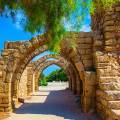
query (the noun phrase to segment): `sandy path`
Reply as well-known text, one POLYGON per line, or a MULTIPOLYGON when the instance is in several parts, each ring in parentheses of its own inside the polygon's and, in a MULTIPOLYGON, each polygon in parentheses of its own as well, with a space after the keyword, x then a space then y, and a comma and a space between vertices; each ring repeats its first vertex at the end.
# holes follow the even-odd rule
POLYGON ((74 96, 72 94, 69 90, 66 90, 66 87, 69 85, 65 84, 61 83, 62 84, 55 83, 53 84, 49 84, 48 87, 40 87, 40 91, 34 93, 31 99, 30 100, 26 100, 24 105, 23 105, 13 113, 10 115, 12 116, 5 120, 90 120, 88 119, 87 119, 85 114, 83 114, 80 112, 80 108, 76 105, 74 96))

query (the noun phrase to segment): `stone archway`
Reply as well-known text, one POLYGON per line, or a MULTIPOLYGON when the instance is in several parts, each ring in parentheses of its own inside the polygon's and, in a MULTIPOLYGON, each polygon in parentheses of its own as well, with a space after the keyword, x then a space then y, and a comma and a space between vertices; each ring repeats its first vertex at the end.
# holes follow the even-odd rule
MULTIPOLYGON (((118 96, 120 96, 120 83, 119 81, 120 77, 119 73, 120 63, 120 53, 119 55, 120 47, 120 36, 119 32, 120 24, 120 19, 119 15, 120 11, 120 2, 109 9, 105 10, 98 5, 95 13, 92 17, 92 32, 88 33, 78 32, 70 32, 70 36, 64 39, 63 45, 61 45, 61 55, 71 64, 72 68, 67 72, 72 76, 69 78, 74 78, 71 74, 77 73, 75 76, 79 75, 79 80, 82 80, 83 86, 83 92, 82 101, 83 111, 86 112, 90 111, 91 109, 95 109, 104 119, 109 120, 109 119, 114 120, 119 120, 120 116, 118 113, 120 112, 120 108, 119 104, 120 100, 118 96), (68 39, 75 39, 77 42, 77 49, 75 53, 72 48, 68 48, 68 43, 69 45, 68 39), (74 66, 74 71, 73 69, 74 66)), ((5 44, 5 48, 2 53, 0 60, 0 102, 1 100, 0 107, 0 111, 6 112, 11 111, 12 105, 12 86, 14 81, 19 81, 25 68, 32 59, 34 57, 44 51, 48 49, 45 45, 46 41, 45 35, 43 35, 32 39, 33 40, 22 42, 9 42, 5 44)), ((72 85, 70 89, 74 88, 72 85)), ((79 85, 76 82, 75 85, 79 85)))
MULTIPOLYGON (((34 82, 35 85, 34 87, 36 92, 38 89, 38 83, 39 71, 38 69, 37 71, 38 67, 42 67, 40 66, 45 63, 47 66, 48 62, 50 64, 51 63, 52 64, 53 63, 58 64, 65 68, 66 65, 64 64, 67 64, 67 61, 66 61, 61 57, 59 55, 57 56, 53 54, 49 54, 51 55, 46 55, 40 58, 39 60, 31 62, 32 63, 29 63, 24 71, 24 73, 23 73, 20 81, 24 81, 23 82, 22 84, 26 83, 24 82, 25 80, 25 76, 24 78, 26 71, 27 73, 26 77, 27 75, 27 81, 26 79, 27 83, 27 95, 30 95, 33 91, 32 87, 33 85, 32 86, 33 82, 32 83, 34 77, 35 80, 35 84, 34 82), (55 58, 57 59, 50 61, 52 60, 48 61, 49 58, 55 58)), ((20 93, 23 91, 18 92, 20 93)))
MULTIPOLYGON (((29 77, 28 78, 26 78, 27 79, 29 78, 29 80, 31 77, 31 80, 33 76, 32 75, 32 71, 35 71, 36 67, 40 65, 41 63, 50 58, 54 58, 59 59, 59 61, 63 59, 64 58, 60 57, 60 55, 51 54, 47 55, 46 55, 42 57, 38 60, 30 63, 26 66, 26 68, 22 74, 21 78, 22 77, 18 82, 15 82, 14 88, 14 92, 13 90, 15 98, 17 99, 19 97, 16 97, 18 94, 19 87, 17 90, 16 88, 20 85, 18 85, 21 80, 25 81, 22 79, 25 79, 25 78, 24 75, 25 76, 29 77), (28 75, 26 75, 28 74, 24 72, 28 71, 29 72, 28 75)), ((31 87, 29 87, 30 85, 29 84, 32 84, 30 83, 28 83, 28 86, 28 90, 30 88, 29 92, 30 90, 32 93, 31 87)), ((36 89, 37 91, 37 88, 36 89)), ((22 91, 21 92, 22 94, 22 91)))
MULTIPOLYGON (((33 43, 33 39, 32 41, 22 42, 10 43, 6 43, 5 48, 6 48, 4 52, 3 57, 7 56, 6 60, 7 59, 9 59, 8 63, 10 63, 6 66, 12 65, 13 63, 13 68, 10 72, 6 71, 7 74, 6 75, 5 81, 8 80, 9 95, 10 105, 12 100, 11 97, 11 88, 9 88, 11 85, 13 83, 9 81, 16 81, 14 82, 20 81, 21 76, 25 68, 32 58, 37 55, 41 53, 41 51, 43 51, 47 50, 47 47, 45 46, 40 46, 41 43, 41 45, 45 43, 44 38, 42 35, 41 37, 38 38, 41 39, 39 38, 43 39, 41 40, 35 39, 34 45, 33 43), (10 53, 9 55, 6 55, 5 51, 9 51, 10 53), (44 42, 40 43, 37 41, 41 41, 43 40, 44 42), (8 58, 11 58, 11 56, 15 59, 13 60, 8 58), (40 48, 37 47, 39 46, 35 44, 39 44, 40 48), (12 52, 11 52, 11 48, 13 48, 12 52), (21 54, 22 52, 22 56, 21 54)), ((70 62, 74 68, 75 69, 77 70, 77 67, 75 67, 76 63, 76 62, 80 60, 80 56, 78 56, 74 57, 75 54, 68 53, 68 55, 66 59, 65 55, 63 51, 62 55, 66 60, 70 62)), ((86 35, 89 37, 90 37, 90 34, 87 35, 88 34, 82 33, 72 33, 72 35, 74 34, 77 36, 74 38, 78 39, 78 43, 79 42, 79 38, 83 38, 81 39, 80 40, 84 39, 85 41, 86 37, 86 35)), ((91 44, 93 43, 89 42, 87 43, 90 44, 86 49, 91 48, 91 44)), ((75 90, 76 82, 73 84, 75 84, 73 89, 75 90)), ((66 51, 69 51, 68 47, 67 49, 66 47, 66 51)), ((81 41, 80 44, 82 45, 81 41)), ((72 36, 71 39, 73 39, 72 36)), ((80 67, 79 69, 81 69, 80 67)), ((18 89, 17 87, 16 89, 18 89)), ((74 80, 74 77, 73 78, 74 80)))
MULTIPOLYGON (((36 87, 38 90, 38 81, 39 77, 43 70, 44 69, 49 66, 53 64, 55 64, 61 67, 62 68, 63 68, 66 72, 68 64, 66 61, 66 63, 62 60, 51 60, 49 61, 45 61, 40 64, 38 65, 40 66, 35 67, 37 68, 33 70, 33 71, 35 75, 36 87)), ((67 75, 67 72, 66 73, 67 75)))

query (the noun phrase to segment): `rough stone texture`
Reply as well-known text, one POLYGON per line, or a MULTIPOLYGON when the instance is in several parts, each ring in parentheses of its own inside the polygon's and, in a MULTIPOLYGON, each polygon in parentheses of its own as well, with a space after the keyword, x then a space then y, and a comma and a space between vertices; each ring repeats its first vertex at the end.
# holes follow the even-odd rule
MULTIPOLYGON (((5 43, 5 47, 1 54, 0 59, 0 112, 7 112, 11 111, 14 105, 14 99, 18 99, 19 97, 23 97, 27 95, 31 95, 33 92, 38 90, 38 80, 40 73, 44 69, 48 66, 54 63, 61 66, 65 69, 69 79, 69 87, 73 93, 81 98, 80 101, 82 108, 84 112, 96 111, 102 116, 104 120, 120 120, 120 2, 109 9, 104 10, 98 6, 96 12, 92 18, 92 32, 88 33, 80 32, 69 32, 70 35, 66 37, 61 45, 61 54, 58 56, 48 56, 42 57, 38 62, 30 63, 32 58, 45 51, 49 48, 44 44, 47 42, 45 35, 42 35, 25 42, 9 42, 5 43), (75 52, 72 48, 68 48, 69 43, 68 39, 74 39, 77 44, 77 48, 75 52), (24 93, 18 94, 21 90, 27 83, 27 89, 26 87, 24 93), (46 60, 51 57, 51 58, 55 58, 57 59, 50 62, 46 60)), ((95 1, 100 3, 100 0, 95 1)))
POLYGON ((94 53, 94 64, 96 68, 97 76, 97 82, 96 101, 96 105, 98 113, 106 120, 119 120, 120 118, 119 110, 120 110, 119 106, 120 98, 119 100, 120 94, 120 88, 119 90, 120 82, 120 52, 119 54, 120 48, 119 40, 120 38, 120 12, 119 7, 120 9, 120 3, 119 3, 115 5, 110 9, 104 10, 101 7, 99 10, 99 6, 97 7, 98 9, 94 16, 92 18, 93 25, 92 26, 94 31, 96 31, 96 36, 94 36, 94 45, 95 47, 93 48, 95 52, 94 53), (97 41, 101 42, 101 44, 97 45, 96 42, 97 41))

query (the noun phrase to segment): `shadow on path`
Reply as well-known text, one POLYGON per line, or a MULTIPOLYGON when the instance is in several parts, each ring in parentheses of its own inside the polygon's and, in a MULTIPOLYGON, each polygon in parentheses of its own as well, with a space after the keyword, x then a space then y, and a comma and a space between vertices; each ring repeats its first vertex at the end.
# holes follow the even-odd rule
POLYGON ((29 100, 25 100, 25 102, 22 106, 15 110, 15 112, 11 114, 11 116, 7 119, 5 120, 99 120, 90 116, 92 115, 82 113, 80 108, 78 104, 76 104, 75 100, 76 100, 74 95, 67 89, 68 85, 64 83, 59 84, 53 83, 51 84, 50 84, 46 87, 40 87, 40 89, 37 93, 36 91, 29 100))
POLYGON ((47 91, 43 90, 42 90, 36 93, 32 96, 33 100, 32 99, 25 102, 25 104, 23 104, 20 108, 16 109, 15 113, 18 114, 34 114, 51 115, 60 116, 64 118, 64 119, 73 120, 86 120, 86 118, 80 111, 80 109, 77 104, 76 106, 75 99, 75 97, 73 96, 69 90, 55 90, 50 91, 46 90, 47 91), (44 97, 42 98, 46 97, 45 101, 42 104, 40 100, 39 102, 39 97, 44 97), (49 95, 46 95, 47 94, 49 95))

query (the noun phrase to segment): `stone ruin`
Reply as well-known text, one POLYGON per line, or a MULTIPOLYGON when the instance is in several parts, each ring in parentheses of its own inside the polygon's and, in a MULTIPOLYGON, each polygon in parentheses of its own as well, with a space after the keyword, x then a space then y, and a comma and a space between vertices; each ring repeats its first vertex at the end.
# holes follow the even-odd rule
POLYGON ((98 113, 104 120, 120 120, 120 2, 109 9, 105 10, 101 8, 97 7, 96 12, 92 17, 92 22, 91 26, 93 31, 88 33, 82 32, 70 32, 68 37, 63 41, 63 45, 61 45, 61 52, 60 56, 56 56, 52 55, 43 57, 38 61, 32 62, 31 61, 34 57, 47 50, 48 50, 47 46, 45 45, 47 41, 45 35, 38 36, 28 41, 22 42, 21 41, 17 42, 6 42, 4 48, 5 49, 1 52, 0 61, 0 112, 11 112, 14 108, 14 107, 18 102, 20 98, 25 99, 33 93, 33 92, 38 90, 38 79, 41 72, 48 66, 52 64, 56 64, 64 68, 68 76, 69 80, 69 89, 76 95, 80 96, 81 100, 80 101, 81 107, 83 112, 89 112, 94 111, 98 113), (77 42, 77 48, 75 52, 72 48, 68 48, 68 39, 75 39, 77 42), (55 58, 56 60, 47 61, 48 58, 55 58))

